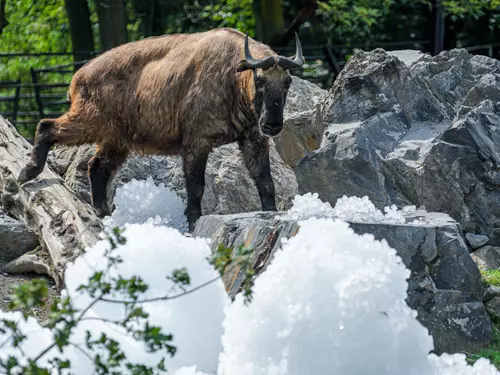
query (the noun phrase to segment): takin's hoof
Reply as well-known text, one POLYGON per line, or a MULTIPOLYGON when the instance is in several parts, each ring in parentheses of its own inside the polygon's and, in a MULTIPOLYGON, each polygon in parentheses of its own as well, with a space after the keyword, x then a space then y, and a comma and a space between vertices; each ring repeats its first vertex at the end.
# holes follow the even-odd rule
POLYGON ((21 170, 21 171, 17 179, 20 184, 24 184, 24 183, 34 179, 35 178, 43 171, 38 168, 28 165, 21 170))
POLYGON ((111 213, 109 209, 104 207, 96 207, 98 208, 94 208, 95 212, 96 212, 96 216, 101 219, 102 219, 105 217, 110 215, 111 213))
POLYGON ((270 206, 268 207, 263 207, 262 210, 264 212, 276 212, 278 211, 276 206, 270 206))
POLYGON ((188 223, 188 228, 189 233, 191 233, 195 230, 196 224, 198 220, 201 216, 200 214, 191 214, 193 215, 186 214, 188 223))

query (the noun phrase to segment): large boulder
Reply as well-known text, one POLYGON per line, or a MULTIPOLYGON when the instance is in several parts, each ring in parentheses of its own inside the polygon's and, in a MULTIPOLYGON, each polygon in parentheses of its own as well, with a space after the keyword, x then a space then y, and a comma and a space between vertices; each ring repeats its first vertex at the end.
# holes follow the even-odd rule
POLYGON ((0 267, 5 264, 13 260, 38 247, 39 243, 38 236, 23 223, 10 217, 1 211, 0 212, 0 267))
MULTIPOLYGON (((319 115, 319 105, 328 93, 316 85, 294 76, 288 96, 285 110, 284 129, 281 135, 271 140, 271 171, 276 187, 278 209, 284 210, 290 207, 292 198, 299 192, 295 175, 291 167, 309 151, 318 148, 321 141, 323 130, 319 115)), ((261 210, 261 205, 257 190, 244 164, 238 146, 234 143, 216 148, 209 157, 206 173, 206 185, 202 205, 202 214, 225 214, 261 210)), ((181 197, 186 200, 185 182, 182 169, 182 160, 178 157, 147 156, 131 155, 117 173, 110 185, 108 200, 112 204, 116 188, 133 179, 143 180, 151 176, 157 184, 164 183, 181 197)), ((74 191, 76 196, 90 204, 90 194, 87 168, 87 164, 95 150, 95 145, 77 147, 57 146, 49 155, 49 164, 64 178, 66 185, 74 191)))
POLYGON ((462 49, 454 49, 433 57, 417 52, 391 53, 376 49, 370 52, 359 52, 350 59, 332 87, 322 109, 322 120, 326 128, 321 147, 302 158, 295 167, 300 193, 317 192, 322 200, 332 203, 344 195, 368 196, 379 208, 392 204, 425 206, 429 210, 447 213, 461 224, 464 231, 488 236, 492 245, 500 244, 500 139, 498 131, 500 124, 500 61, 481 56, 474 56, 462 49))
MULTIPOLYGON (((381 222, 366 220, 350 220, 351 226, 356 233, 361 234, 369 233, 379 240, 385 239, 391 247, 396 250, 411 273, 408 285, 408 305, 418 312, 418 319, 430 332, 434 338, 436 351, 443 352, 471 351, 490 342, 493 334, 490 320, 482 300, 483 296, 481 276, 477 266, 471 258, 457 223, 447 215, 420 211, 406 212, 404 222, 399 223, 381 222)), ((200 218, 192 235, 211 239, 212 250, 216 251, 220 244, 234 249, 243 244, 253 250, 250 262, 257 275, 261 274, 271 262, 276 251, 281 248, 281 241, 295 235, 300 229, 299 223, 296 219, 271 213, 253 212, 230 215, 211 215, 200 218)), ((233 266, 225 274, 223 279, 231 299, 241 290, 245 267, 233 266)))
POLYGON ((324 125, 321 119, 321 104, 327 96, 328 92, 318 86, 307 81, 294 76, 293 81, 288 94, 284 114, 284 127, 280 135, 274 138, 274 142, 277 150, 284 162, 288 165, 293 168, 297 162, 309 152, 318 149, 322 140, 324 129, 324 125))

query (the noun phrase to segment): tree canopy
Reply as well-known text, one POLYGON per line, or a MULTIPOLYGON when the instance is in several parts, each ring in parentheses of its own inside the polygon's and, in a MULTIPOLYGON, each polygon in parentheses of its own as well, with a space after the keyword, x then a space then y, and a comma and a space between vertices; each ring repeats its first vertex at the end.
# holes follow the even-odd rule
POLYGON ((27 0, 0 0, 0 23, 2 52, 70 52, 72 47, 92 47, 99 51, 105 50, 128 41, 165 33, 192 32, 218 27, 234 27, 246 32, 264 42, 282 46, 293 39, 284 37, 291 26, 300 31, 310 44, 349 44, 429 38, 434 26, 434 12, 438 3, 444 7, 446 28, 448 39, 469 44, 483 44, 499 37, 500 19, 500 0, 265 0, 184 0, 40 0, 34 2, 27 0), (485 31, 480 33, 476 31, 477 26, 485 31))

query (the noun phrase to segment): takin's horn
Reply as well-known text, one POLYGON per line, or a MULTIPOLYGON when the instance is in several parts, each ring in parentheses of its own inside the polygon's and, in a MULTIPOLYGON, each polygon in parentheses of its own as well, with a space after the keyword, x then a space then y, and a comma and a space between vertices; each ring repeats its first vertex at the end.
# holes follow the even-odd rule
POLYGON ((264 58, 260 59, 255 59, 251 54, 249 47, 249 43, 248 32, 246 35, 244 49, 245 55, 245 59, 239 62, 237 70, 241 71, 249 69, 255 69, 259 68, 263 69, 267 69, 277 64, 274 56, 268 56, 264 58))
POLYGON ((278 58, 278 65, 285 69, 295 69, 299 68, 303 65, 304 61, 303 55, 302 52, 302 47, 298 36, 296 32, 295 31, 296 51, 294 58, 292 59, 286 57, 280 56, 278 58))

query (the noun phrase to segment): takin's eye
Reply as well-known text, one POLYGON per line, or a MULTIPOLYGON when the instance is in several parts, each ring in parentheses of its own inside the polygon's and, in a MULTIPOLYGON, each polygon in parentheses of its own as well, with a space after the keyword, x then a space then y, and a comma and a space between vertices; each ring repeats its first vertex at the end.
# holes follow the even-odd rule
POLYGON ((256 86, 261 87, 264 85, 266 80, 264 76, 256 76, 255 78, 255 82, 256 86))
POLYGON ((290 86, 292 82, 292 77, 289 75, 287 75, 285 79, 285 87, 288 89, 290 86))

